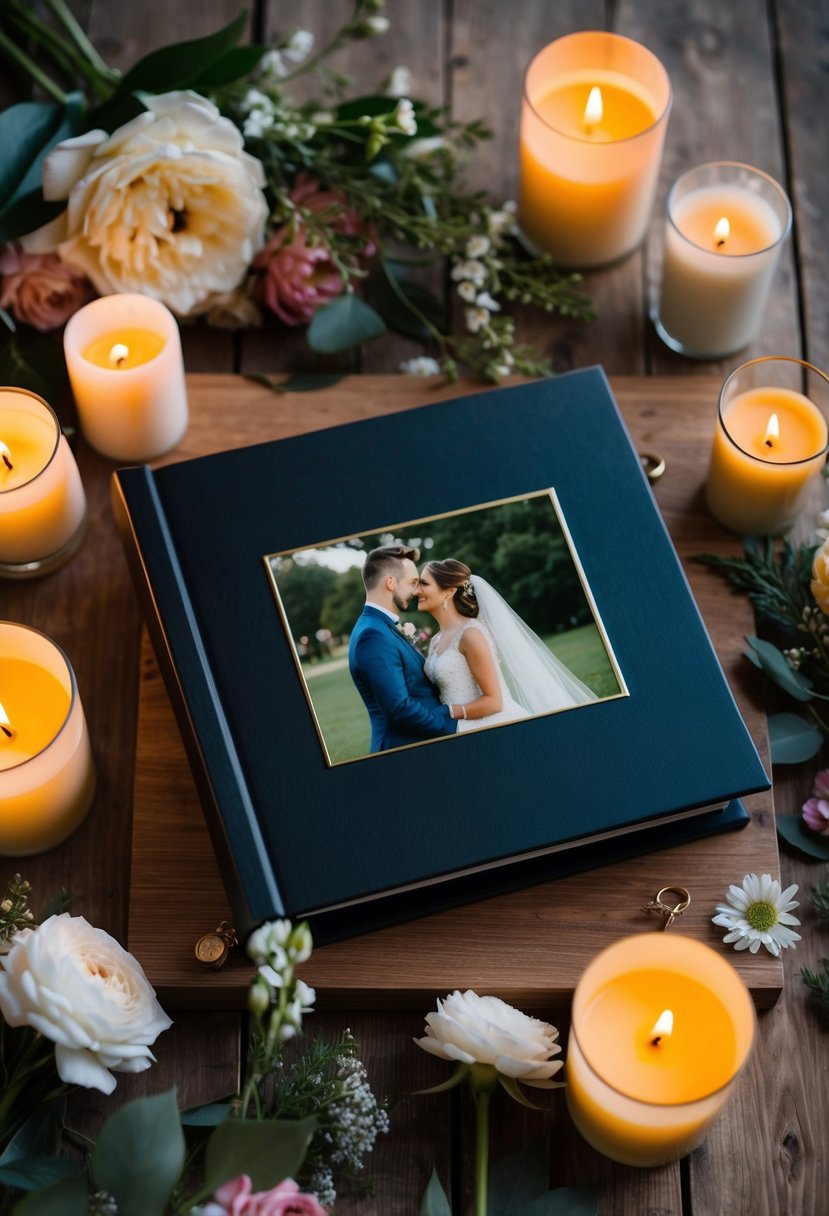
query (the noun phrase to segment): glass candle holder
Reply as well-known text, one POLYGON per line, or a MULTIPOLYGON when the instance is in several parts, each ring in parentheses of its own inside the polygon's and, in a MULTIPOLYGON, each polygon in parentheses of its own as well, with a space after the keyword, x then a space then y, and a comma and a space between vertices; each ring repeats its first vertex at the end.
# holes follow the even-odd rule
POLYGON ((631 253, 644 238, 652 208, 671 103, 671 87, 665 68, 651 52, 637 42, 615 34, 593 31, 570 34, 546 46, 533 60, 526 72, 520 138, 519 226, 528 246, 550 254, 558 267, 583 269, 611 263, 631 253))
POLYGON ((87 441, 102 454, 120 462, 141 463, 163 454, 177 444, 187 429, 188 411, 180 336, 177 322, 165 304, 138 294, 118 294, 95 299, 71 317, 64 332, 64 349, 69 376, 78 411, 81 428, 87 441))
POLYGON ((711 359, 727 356, 749 345, 759 329, 781 248, 791 228, 791 207, 785 192, 771 177, 754 168, 734 162, 720 162, 702 165, 682 175, 674 184, 668 196, 663 270, 656 323, 657 332, 669 348, 691 357, 711 359))
POLYGON ((52 408, 39 396, 20 387, 0 388, 0 577, 23 579, 46 574, 58 568, 72 556, 82 542, 86 526, 86 499, 77 465, 52 408))
POLYGON ((829 379, 823 372, 802 360, 782 356, 757 358, 742 365, 728 376, 721 389, 706 492, 709 510, 723 526, 741 535, 774 535, 787 531, 801 514, 811 481, 819 476, 829 450, 829 379))
POLYGON ((85 718, 72 668, 61 648, 39 631, 12 622, 0 622, 0 847, 0 855, 23 856, 43 851, 62 842, 79 826, 89 810, 94 793, 95 773, 85 718))
POLYGON ((750 993, 732 965, 708 946, 679 934, 649 932, 625 939, 605 949, 590 963, 575 989, 567 1061, 567 1102, 576 1127, 595 1149, 619 1163, 650 1167, 676 1160, 695 1147, 724 1103, 752 1048, 756 1020, 750 993))

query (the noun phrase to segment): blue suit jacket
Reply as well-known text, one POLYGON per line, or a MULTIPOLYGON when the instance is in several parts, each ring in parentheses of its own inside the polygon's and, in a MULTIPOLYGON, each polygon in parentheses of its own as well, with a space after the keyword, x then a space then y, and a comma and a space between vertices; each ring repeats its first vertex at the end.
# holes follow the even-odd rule
POLYGON ((437 691, 424 672, 424 659, 410 642, 402 636, 389 616, 367 603, 352 632, 349 647, 349 667, 353 680, 365 703, 371 721, 371 751, 375 752, 456 733, 458 723, 450 717, 449 707, 440 704, 437 691))

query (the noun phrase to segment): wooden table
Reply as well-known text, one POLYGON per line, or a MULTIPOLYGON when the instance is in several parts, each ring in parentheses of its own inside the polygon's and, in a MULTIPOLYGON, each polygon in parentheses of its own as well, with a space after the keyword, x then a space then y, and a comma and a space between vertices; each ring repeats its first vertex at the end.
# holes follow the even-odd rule
MULTIPOLYGON (((708 159, 738 159, 766 170, 788 187, 795 213, 794 235, 783 255, 761 333, 748 354, 800 354, 825 364, 829 333, 829 292, 823 257, 829 186, 825 171, 826 5, 819 0, 691 0, 680 7, 669 0, 635 0, 612 6, 593 0, 447 0, 390 2, 391 33, 340 55, 338 64, 369 87, 399 62, 412 69, 415 94, 452 103, 459 117, 482 116, 495 132, 469 173, 498 199, 513 196, 521 73, 534 51, 556 36, 578 29, 610 27, 644 41, 667 65, 675 94, 660 185, 662 198, 679 171, 708 159)), ((827 953, 826 929, 808 907, 808 891, 826 870, 783 853, 780 877, 802 885, 803 943, 784 960, 786 987, 775 1008, 761 1016, 757 1050, 739 1093, 700 1149, 680 1165, 650 1172, 624 1169, 599 1158, 572 1134, 562 1101, 553 1106, 551 1168, 554 1185, 596 1179, 602 1215, 739 1216, 826 1216, 828 1188, 825 1144, 829 1105, 825 1041, 797 973, 827 953)), ((40 627, 67 648, 79 677, 98 761, 100 785, 92 815, 71 843, 25 865, 43 901, 61 884, 72 890, 74 910, 126 940, 140 633, 139 614, 109 512, 107 482, 111 466, 82 445, 78 456, 90 499, 92 538, 71 565, 50 579, 0 588, 0 615, 40 627)), ((333 1032, 348 1023, 360 1041, 375 1089, 391 1097, 392 1131, 369 1160, 378 1188, 376 1200, 339 1203, 337 1212, 402 1216, 416 1211, 432 1163, 467 1211, 473 1143, 469 1111, 459 1096, 410 1097, 411 1092, 444 1078, 440 1067, 410 1045, 424 1014, 367 1010, 315 1014, 314 1026, 333 1032)), ((648 246, 620 266, 585 277, 600 319, 588 327, 550 318, 520 317, 520 335, 541 345, 559 370, 601 361, 611 375, 721 376, 733 363, 693 363, 669 353, 655 336, 647 315, 661 248, 661 224, 655 221, 648 246)), ((219 1096, 234 1088, 240 1057, 237 1013, 178 1014, 175 1028, 158 1042, 159 1064, 142 1078, 122 1078, 114 1099, 87 1102, 93 1122, 131 1093, 156 1091, 176 1080, 182 1105, 219 1096)), ((409 340, 389 338, 354 355, 324 361, 309 355, 299 334, 273 328, 241 336, 185 327, 187 370, 216 372, 320 369, 388 373, 419 348, 409 340)), ((148 0, 134 5, 74 4, 108 61, 124 68, 141 52, 172 40, 200 35, 235 16, 237 0, 175 5, 148 0)), ((304 26, 321 41, 351 10, 343 0, 266 3, 252 5, 251 28, 258 38, 304 26)), ((551 1119, 504 1103, 494 1109, 493 1158, 545 1134, 551 1119)), ((777 810, 794 812, 808 793, 815 764, 774 774, 777 810)), ((301 401, 274 399, 274 409, 301 409, 301 401)), ((169 910, 162 899, 156 911, 161 934, 169 910)), ((549 1011, 562 1028, 566 1016, 549 1011)))

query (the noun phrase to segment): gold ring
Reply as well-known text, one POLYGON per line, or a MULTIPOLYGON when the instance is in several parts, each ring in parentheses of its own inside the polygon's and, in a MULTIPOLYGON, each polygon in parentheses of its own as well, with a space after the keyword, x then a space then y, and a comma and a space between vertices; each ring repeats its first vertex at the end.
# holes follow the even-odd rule
POLYGON ((663 457, 656 453, 648 452, 643 452, 639 454, 639 459, 646 476, 649 482, 653 483, 660 479, 666 470, 666 463, 663 457))
POLYGON ((663 897, 667 892, 679 897, 679 901, 672 910, 674 915, 678 915, 684 912, 690 906, 691 898, 690 894, 685 888, 677 886, 666 886, 661 889, 655 897, 658 904, 664 904, 667 908, 668 906, 663 897))

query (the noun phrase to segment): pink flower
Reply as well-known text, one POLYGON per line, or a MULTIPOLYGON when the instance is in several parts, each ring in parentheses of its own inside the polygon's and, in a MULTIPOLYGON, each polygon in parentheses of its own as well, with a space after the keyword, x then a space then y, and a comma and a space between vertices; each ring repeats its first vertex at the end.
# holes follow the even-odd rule
POLYGON ((74 312, 97 294, 82 270, 61 260, 57 254, 27 254, 11 243, 0 247, 0 306, 11 311, 17 320, 43 331, 61 327, 74 312))
POLYGON ((817 773, 814 782, 813 794, 817 797, 823 799, 829 799, 829 769, 824 769, 817 773))
POLYGON ((204 1216, 327 1216, 326 1211, 313 1195, 302 1193, 294 1180, 288 1178, 269 1191, 252 1193, 250 1176, 242 1175, 218 1188, 214 1197, 219 1203, 209 1203, 204 1210, 204 1216))
POLYGON ((829 836, 829 801, 823 798, 812 797, 802 806, 802 816, 804 821, 809 828, 822 835, 829 836))
MULTIPOLYGON (((284 225, 275 231, 253 263, 254 269, 262 272, 257 293, 261 301, 286 324, 293 326, 307 324, 317 309, 343 293, 343 278, 325 245, 312 243, 312 235, 300 214, 293 225, 284 225)), ((361 240, 363 244, 341 255, 356 263, 370 259, 376 251, 375 243, 359 216, 345 206, 345 196, 339 191, 321 189, 317 181, 302 174, 289 195, 297 207, 315 213, 326 213, 327 226, 337 234, 361 240)))

